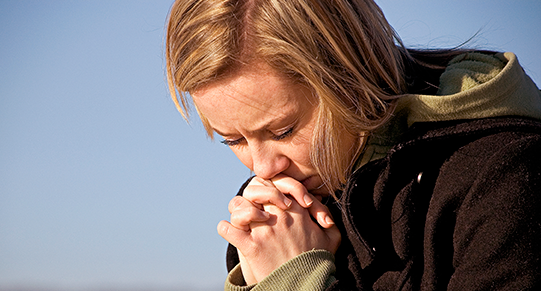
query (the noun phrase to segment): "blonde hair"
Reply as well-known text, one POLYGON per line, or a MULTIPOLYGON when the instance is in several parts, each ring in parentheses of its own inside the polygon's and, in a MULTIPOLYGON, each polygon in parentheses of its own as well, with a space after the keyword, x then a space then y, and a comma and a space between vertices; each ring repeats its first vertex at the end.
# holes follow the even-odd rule
MULTIPOLYGON (((405 51, 398 37, 386 20, 381 9, 371 0, 177 0, 171 9, 166 40, 166 66, 170 92, 179 111, 188 119, 190 92, 228 76, 243 66, 255 60, 265 62, 278 71, 311 88, 318 100, 318 120, 311 144, 311 158, 313 165, 319 172, 329 190, 333 191, 341 188, 349 176, 360 151, 345 153, 339 150, 344 133, 359 137, 359 149, 366 141, 367 133, 385 122, 392 113, 394 96, 404 93, 406 89, 402 61, 405 51)), ((200 115, 208 131, 212 134, 205 117, 200 115)))

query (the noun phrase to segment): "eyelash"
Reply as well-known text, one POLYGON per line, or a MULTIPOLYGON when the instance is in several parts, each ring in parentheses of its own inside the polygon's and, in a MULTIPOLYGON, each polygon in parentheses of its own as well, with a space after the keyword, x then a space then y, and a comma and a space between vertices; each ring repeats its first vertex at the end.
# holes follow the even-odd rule
POLYGON ((233 140, 229 140, 225 139, 221 141, 220 142, 225 145, 230 147, 238 145, 243 139, 242 137, 241 139, 233 140))
POLYGON ((273 137, 273 140, 278 141, 284 139, 288 137, 293 133, 294 127, 292 127, 290 128, 284 132, 278 135, 273 137))
MULTIPOLYGON (((273 140, 278 141, 284 139, 288 137, 293 133, 294 129, 294 127, 291 127, 286 131, 281 134, 272 137, 273 140)), ((220 142, 225 145, 230 147, 238 145, 245 139, 243 138, 239 138, 241 139, 233 140, 229 140, 225 139, 221 141, 220 142)))

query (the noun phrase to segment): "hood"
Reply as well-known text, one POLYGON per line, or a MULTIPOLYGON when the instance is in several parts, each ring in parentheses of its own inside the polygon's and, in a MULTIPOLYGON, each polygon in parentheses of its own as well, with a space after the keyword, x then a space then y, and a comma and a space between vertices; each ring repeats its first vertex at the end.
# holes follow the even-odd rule
POLYGON ((436 95, 407 94, 400 97, 393 117, 386 125, 373 132, 366 146, 365 151, 360 161, 360 165, 385 156, 390 148, 395 145, 400 137, 413 123, 470 119, 506 116, 518 116, 541 119, 541 93, 536 85, 521 67, 515 54, 507 52, 490 55, 479 53, 467 53, 454 58, 440 77, 440 87, 436 95))
POLYGON ((437 121, 481 118, 514 115, 541 119, 541 93, 535 84, 520 65, 514 53, 501 53, 493 56, 479 53, 468 53, 457 57, 450 62, 447 68, 440 78, 440 88, 437 95, 421 95, 411 94, 405 95, 399 99, 397 112, 404 110, 402 114, 406 114, 408 126, 416 122, 437 121))

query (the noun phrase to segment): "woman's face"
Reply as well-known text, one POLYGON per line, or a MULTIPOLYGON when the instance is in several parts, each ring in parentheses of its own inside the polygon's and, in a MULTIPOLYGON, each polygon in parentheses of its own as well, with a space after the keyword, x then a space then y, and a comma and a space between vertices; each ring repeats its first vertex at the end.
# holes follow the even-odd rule
POLYGON ((300 84, 295 84, 290 80, 277 74, 266 65, 257 65, 242 70, 231 77, 224 79, 198 90, 192 94, 193 100, 199 111, 208 121, 213 130, 223 137, 223 143, 230 147, 241 162, 261 178, 270 179, 281 173, 291 177, 303 183, 307 190, 314 194, 327 194, 327 190, 322 185, 322 180, 310 161, 310 144, 317 116, 317 102, 310 89, 300 84))

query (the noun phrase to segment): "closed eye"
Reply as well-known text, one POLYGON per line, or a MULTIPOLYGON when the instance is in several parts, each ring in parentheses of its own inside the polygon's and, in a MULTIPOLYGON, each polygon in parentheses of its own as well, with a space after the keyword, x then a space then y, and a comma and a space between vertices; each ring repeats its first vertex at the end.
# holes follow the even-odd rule
POLYGON ((238 138, 240 139, 232 140, 225 139, 221 141, 219 141, 223 144, 230 147, 238 145, 245 139, 243 138, 238 138))
MULTIPOLYGON (((224 139, 219 142, 230 147, 236 146, 242 143, 245 139, 243 136, 242 138, 236 139, 235 140, 225 139, 224 139)), ((290 136, 294 131, 294 127, 291 127, 286 131, 278 135, 273 136, 272 138, 273 140, 278 141, 286 138, 290 136)))
POLYGON ((273 137, 273 140, 277 140, 276 141, 284 139, 288 137, 293 133, 294 129, 294 127, 291 127, 286 131, 281 134, 277 135, 273 137))

